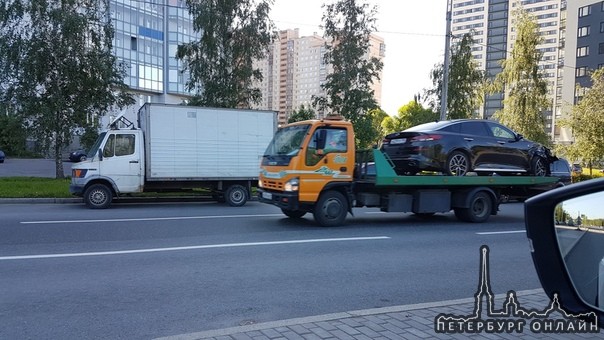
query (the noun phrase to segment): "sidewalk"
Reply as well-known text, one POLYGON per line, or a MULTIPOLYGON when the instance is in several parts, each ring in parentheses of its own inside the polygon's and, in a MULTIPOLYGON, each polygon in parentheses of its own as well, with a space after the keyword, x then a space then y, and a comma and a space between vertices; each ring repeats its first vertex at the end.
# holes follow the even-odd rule
MULTIPOLYGON (((435 318, 440 314, 450 314, 462 316, 471 315, 474 310, 475 298, 463 299, 362 310, 283 320, 249 325, 159 338, 163 340, 180 340, 203 339, 226 340, 265 340, 272 339, 303 340, 326 339, 351 339, 355 340, 372 339, 477 339, 604 339, 604 333, 572 334, 546 334, 533 332, 527 325, 522 333, 488 333, 484 331, 476 334, 461 333, 455 334, 435 333, 435 318)), ((551 302, 542 289, 517 292, 518 302, 525 308, 544 310, 551 302)), ((500 309, 506 296, 506 294, 495 295, 495 303, 500 309)))

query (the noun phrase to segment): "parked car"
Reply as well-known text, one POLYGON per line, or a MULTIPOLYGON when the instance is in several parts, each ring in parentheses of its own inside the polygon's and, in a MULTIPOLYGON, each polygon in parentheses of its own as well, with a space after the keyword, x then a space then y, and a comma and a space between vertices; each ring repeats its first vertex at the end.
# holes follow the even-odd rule
POLYGON ((78 149, 70 153, 69 158, 70 161, 73 162, 80 162, 86 160, 87 155, 86 151, 82 149, 78 149))
POLYGON ((463 176, 470 172, 494 174, 507 173, 526 173, 537 176, 545 176, 550 174, 549 164, 556 159, 548 148, 538 143, 523 138, 523 136, 496 122, 488 120, 459 119, 461 120, 438 121, 419 125, 402 131, 387 135, 384 139, 381 148, 389 157, 395 165, 395 169, 399 175, 413 175, 421 171, 435 171, 455 176, 463 176))
POLYGON ((4 163, 5 159, 5 154, 1 149, 0 151, 0 163, 4 163))
POLYGON ((559 186, 563 185, 567 185, 572 183, 572 174, 571 167, 569 163, 566 159, 558 159, 550 164, 550 168, 551 176, 559 177, 559 186))
POLYGON ((582 172, 582 166, 580 164, 576 163, 575 162, 572 166, 572 172, 576 174, 581 174, 582 172))

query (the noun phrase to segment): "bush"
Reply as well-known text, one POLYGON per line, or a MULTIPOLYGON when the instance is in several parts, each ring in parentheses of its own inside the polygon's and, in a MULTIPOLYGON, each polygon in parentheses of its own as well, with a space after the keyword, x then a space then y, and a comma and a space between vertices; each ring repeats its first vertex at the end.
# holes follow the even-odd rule
POLYGON ((589 175, 589 170, 585 171, 581 174, 577 174, 573 173, 572 176, 572 183, 575 183, 592 179, 604 177, 604 176, 603 172, 602 174, 599 169, 593 169, 592 171, 592 175, 589 175))

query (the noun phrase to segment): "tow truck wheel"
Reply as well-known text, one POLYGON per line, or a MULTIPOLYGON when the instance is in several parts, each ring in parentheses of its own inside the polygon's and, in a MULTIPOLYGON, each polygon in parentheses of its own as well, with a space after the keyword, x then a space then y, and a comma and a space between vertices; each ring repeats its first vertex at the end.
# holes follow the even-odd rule
POLYGON ((344 195, 337 191, 327 191, 321 195, 314 208, 313 215, 315 219, 321 226, 328 227, 341 225, 344 221, 348 212, 348 203, 344 195))
POLYGON ((230 206, 237 207, 243 206, 247 201, 247 190, 241 185, 231 185, 226 191, 224 196, 225 200, 230 206))
POLYGON ((483 191, 475 193, 471 199, 470 206, 467 208, 456 208, 454 211, 457 218, 461 220, 466 222, 481 223, 487 221, 491 214, 493 203, 490 195, 483 191))
POLYGON ((112 191, 106 185, 102 184, 94 184, 87 188, 83 196, 85 204, 92 209, 104 209, 109 207, 112 201, 112 191))
POLYGON ((297 210, 281 209, 283 213, 287 216, 291 218, 299 218, 303 217, 306 213, 307 212, 297 210))

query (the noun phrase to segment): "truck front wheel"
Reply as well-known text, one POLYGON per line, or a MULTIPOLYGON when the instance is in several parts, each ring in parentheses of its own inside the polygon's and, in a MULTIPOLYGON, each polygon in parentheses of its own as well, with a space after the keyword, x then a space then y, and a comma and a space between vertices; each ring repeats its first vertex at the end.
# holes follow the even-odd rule
POLYGON ((92 209, 104 209, 109 207, 112 201, 113 196, 110 188, 103 184, 94 184, 87 188, 83 196, 85 204, 92 209))
POLYGON ((247 197, 248 197, 246 188, 241 185, 231 185, 226 191, 224 196, 225 200, 230 206, 237 207, 243 206, 247 201, 247 197))
POLYGON ((341 225, 345 220, 348 210, 348 203, 344 195, 337 191, 327 191, 321 195, 314 208, 313 215, 316 221, 322 226, 328 227, 341 225))
POLYGON ((491 214, 493 206, 493 202, 489 194, 483 191, 479 191, 472 196, 469 207, 467 208, 455 208, 454 212, 457 218, 461 220, 466 222, 481 223, 487 221, 491 214))

